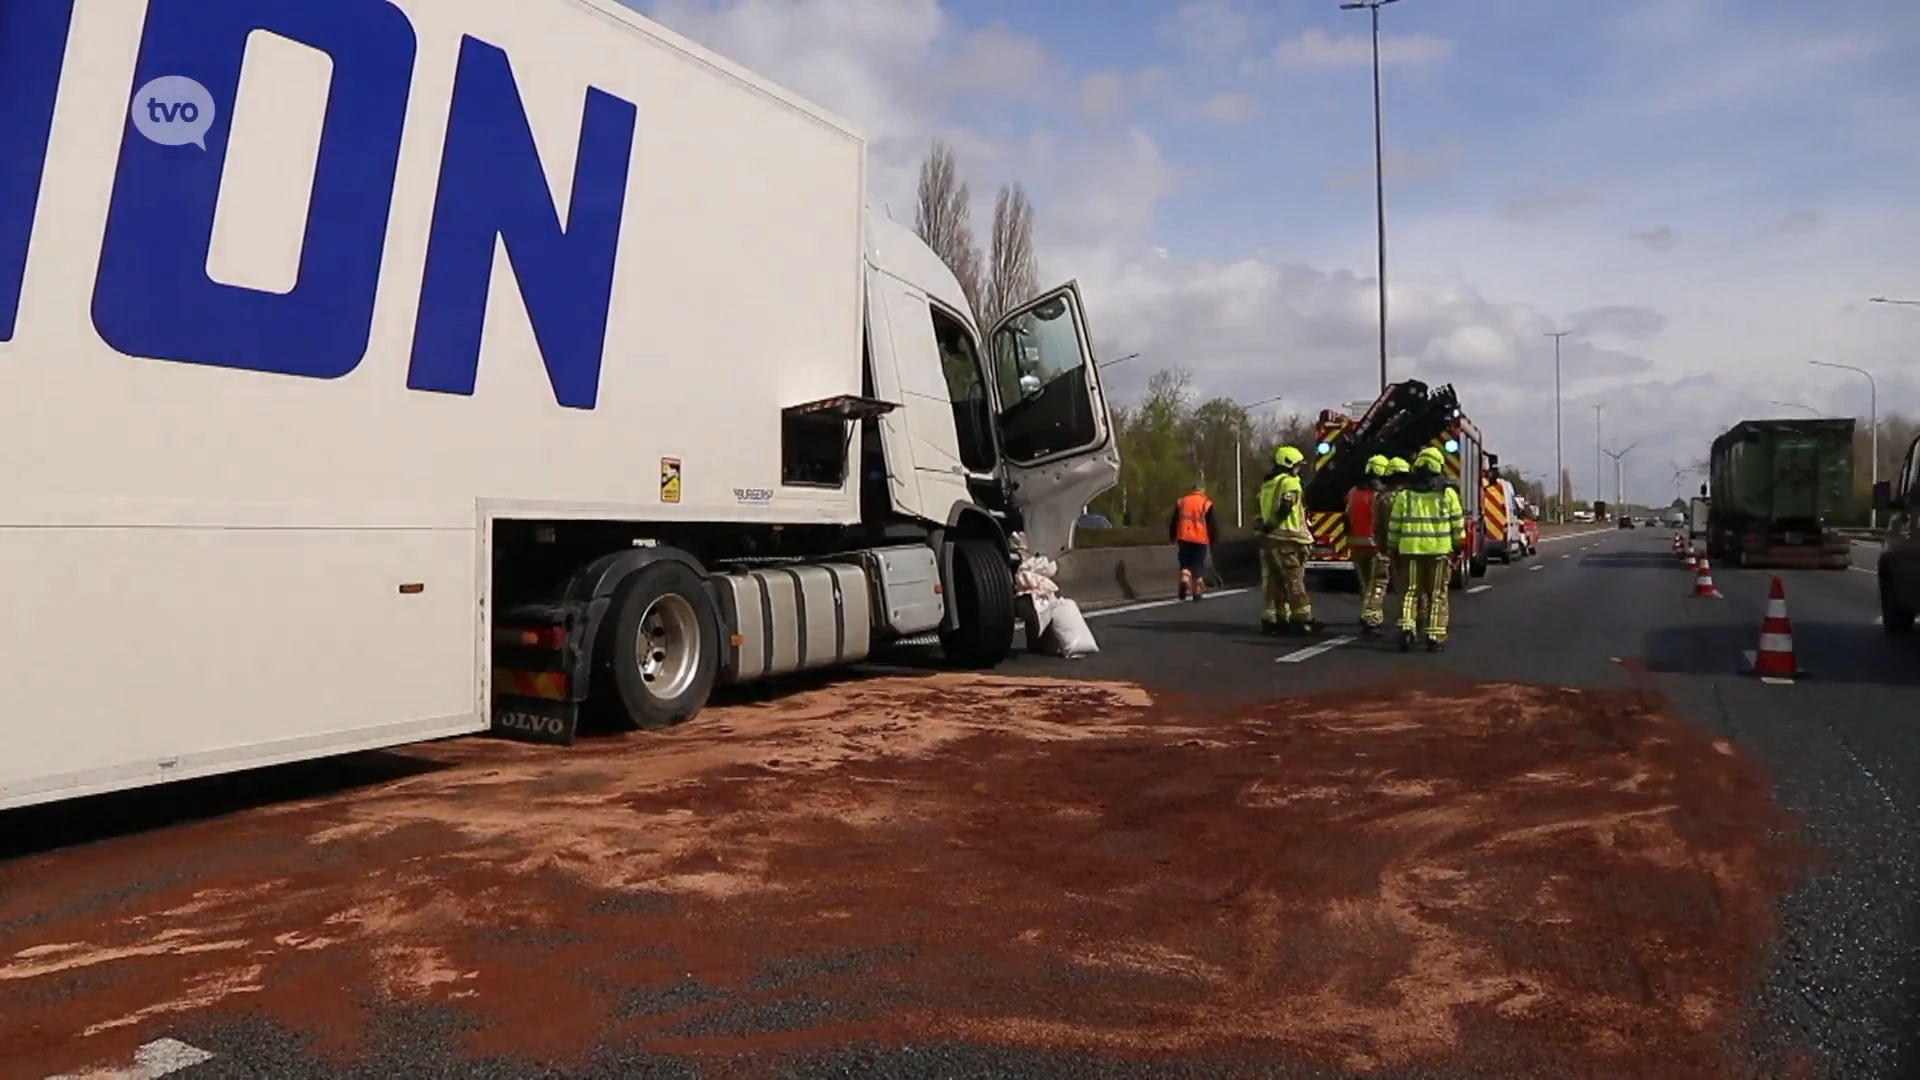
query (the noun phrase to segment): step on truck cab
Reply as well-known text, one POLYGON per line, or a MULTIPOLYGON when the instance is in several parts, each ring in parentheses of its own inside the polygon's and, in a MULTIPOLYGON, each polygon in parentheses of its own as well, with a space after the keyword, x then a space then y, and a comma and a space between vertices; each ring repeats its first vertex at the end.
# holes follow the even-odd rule
POLYGON ((866 144, 838 118, 609 0, 8 0, 0 26, 0 363, 0 572, 8 575, 0 808, 475 731, 564 744, 586 719, 647 728, 695 716, 715 687, 859 661, 890 641, 934 635, 957 663, 991 667, 1014 647, 1013 532, 1047 555, 1066 549, 1082 506, 1117 480, 1118 459, 1080 291, 1069 281, 981 327, 952 274, 912 232, 865 209, 866 144))

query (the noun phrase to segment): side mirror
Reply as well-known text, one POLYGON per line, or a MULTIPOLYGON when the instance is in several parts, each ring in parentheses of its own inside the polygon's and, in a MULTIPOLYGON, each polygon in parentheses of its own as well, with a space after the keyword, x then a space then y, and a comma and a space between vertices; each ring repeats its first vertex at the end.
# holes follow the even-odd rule
POLYGON ((1022 394, 1028 396, 1038 393, 1042 386, 1042 382, 1037 376, 1030 374, 1020 376, 1019 383, 1022 394))
POLYGON ((1890 481, 1883 480, 1875 483, 1872 489, 1872 506, 1876 511, 1885 512, 1901 508, 1901 503, 1893 498, 1890 481))

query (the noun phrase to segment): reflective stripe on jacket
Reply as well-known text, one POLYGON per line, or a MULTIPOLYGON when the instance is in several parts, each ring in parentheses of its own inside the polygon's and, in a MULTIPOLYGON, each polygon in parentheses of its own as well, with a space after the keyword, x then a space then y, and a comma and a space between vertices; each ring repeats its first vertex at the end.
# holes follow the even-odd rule
POLYGON ((1207 522, 1213 510, 1213 504, 1207 496, 1197 491, 1181 497, 1175 504, 1174 541, 1202 544, 1211 544, 1211 531, 1207 522))
POLYGON ((1390 523, 1399 496, 1403 493, 1402 489, 1393 488, 1383 491, 1376 496, 1373 505, 1373 540, 1375 548, 1381 551, 1390 551, 1390 523))
POLYGON ((1396 501, 1389 529, 1389 544, 1397 553, 1409 556, 1444 556, 1464 547, 1465 517, 1458 493, 1451 485, 1437 486, 1424 485, 1403 491, 1396 501))

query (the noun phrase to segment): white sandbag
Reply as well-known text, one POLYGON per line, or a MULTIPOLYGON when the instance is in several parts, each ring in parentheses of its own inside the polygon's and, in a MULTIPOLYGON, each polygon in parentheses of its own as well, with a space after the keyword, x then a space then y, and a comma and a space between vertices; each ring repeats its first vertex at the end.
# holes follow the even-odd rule
POLYGON ((1051 654, 1068 659, 1093 654, 1100 650, 1084 616, 1075 601, 1061 596, 1052 606, 1050 622, 1044 639, 1051 654))

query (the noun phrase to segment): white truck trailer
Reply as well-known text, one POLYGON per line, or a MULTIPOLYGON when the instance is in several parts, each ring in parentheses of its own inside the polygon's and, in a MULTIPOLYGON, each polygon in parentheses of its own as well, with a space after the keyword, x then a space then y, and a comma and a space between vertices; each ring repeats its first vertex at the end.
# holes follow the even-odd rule
POLYGON ((0 571, 7 579, 0 645, 0 808, 490 729, 510 737, 567 744, 585 718, 644 728, 691 718, 716 686, 858 661, 886 642, 935 633, 956 662, 991 667, 1012 650, 1016 617, 1009 533, 1023 529, 1041 554, 1066 549, 1081 506, 1117 480, 1118 458, 1078 290, 1069 282, 983 329, 952 274, 911 232, 865 210, 865 143, 842 121, 608 0, 4 0, 0 14, 0 373, 0 571))

